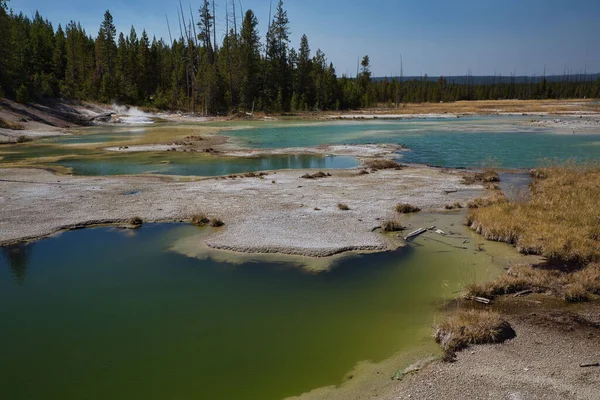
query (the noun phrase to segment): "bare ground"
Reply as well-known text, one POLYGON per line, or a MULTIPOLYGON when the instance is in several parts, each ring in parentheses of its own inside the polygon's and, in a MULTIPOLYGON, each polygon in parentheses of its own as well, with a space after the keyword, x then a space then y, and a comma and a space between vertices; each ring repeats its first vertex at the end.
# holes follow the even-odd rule
POLYGON ((261 178, 214 178, 195 180, 188 178, 144 176, 104 177, 81 177, 56 175, 39 169, 0 169, 0 245, 27 239, 39 238, 61 230, 93 224, 125 222, 135 215, 146 221, 177 221, 187 219, 200 212, 224 219, 226 226, 205 240, 209 247, 244 252, 270 252, 314 256, 327 256, 350 250, 385 250, 391 245, 372 229, 380 225, 381 219, 391 217, 395 203, 409 202, 425 210, 440 210, 448 203, 467 200, 482 194, 482 186, 462 186, 460 173, 423 167, 387 170, 359 176, 358 170, 328 171, 334 176, 323 179, 311 180, 299 178, 308 171, 296 170, 271 172, 261 178), (349 212, 337 209, 340 202, 349 204, 349 212))

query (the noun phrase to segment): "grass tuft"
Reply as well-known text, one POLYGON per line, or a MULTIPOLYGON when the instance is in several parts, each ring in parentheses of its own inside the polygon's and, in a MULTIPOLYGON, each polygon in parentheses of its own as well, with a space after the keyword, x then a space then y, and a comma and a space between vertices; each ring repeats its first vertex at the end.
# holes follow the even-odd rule
POLYGON ((461 209, 463 208, 463 206, 460 202, 456 202, 452 204, 449 204, 445 205, 445 208, 446 210, 461 209))
POLYGON ((569 303, 586 302, 590 300, 590 296, 588 292, 584 286, 580 283, 574 283, 566 287, 564 294, 564 300, 569 303))
POLYGON ((137 216, 133 216, 135 217, 130 218, 129 223, 131 225, 137 227, 141 226, 143 224, 143 220, 139 217, 137 216))
POLYGON ((225 225, 225 224, 221 219, 217 218, 212 218, 210 221, 210 226, 213 227, 221 227, 225 225))
POLYGON ((394 219, 389 219, 384 221, 381 226, 381 229, 385 232, 393 232, 402 231, 406 229, 402 224, 400 220, 396 218, 392 218, 394 219))
POLYGON ((0 128, 2 128, 12 130, 24 130, 24 126, 18 122, 3 120, 5 119, 0 118, 0 128))
POLYGON ((453 361, 455 357, 455 352, 474 344, 500 343, 516 337, 516 334, 512 327, 495 312, 484 310, 460 310, 452 314, 447 315, 436 327, 435 338, 436 342, 440 344, 444 352, 444 361, 453 361))
POLYGON ((462 176, 463 180, 462 183, 468 185, 479 183, 495 183, 500 181, 498 173, 492 169, 487 169, 482 172, 478 173, 470 173, 462 176))
POLYGON ((307 173, 301 176, 301 178, 306 179, 317 179, 329 177, 333 176, 329 173, 325 173, 321 171, 318 172, 312 175, 307 173))
POLYGON ((407 203, 401 203, 396 205, 395 210, 397 212, 402 214, 413 213, 421 211, 419 207, 411 205, 407 203))
POLYGON ((364 164, 367 168, 371 168, 373 170, 392 169, 396 169, 398 170, 403 168, 403 166, 394 160, 386 159, 375 159, 373 160, 367 160, 364 164))
POLYGON ((196 225, 197 226, 203 226, 209 223, 211 221, 210 220, 205 214, 201 213, 193 216, 192 216, 191 220, 192 224, 196 225))
POLYGON ((343 203, 338 203, 337 206, 337 208, 343 211, 347 211, 351 209, 350 208, 347 204, 343 203))

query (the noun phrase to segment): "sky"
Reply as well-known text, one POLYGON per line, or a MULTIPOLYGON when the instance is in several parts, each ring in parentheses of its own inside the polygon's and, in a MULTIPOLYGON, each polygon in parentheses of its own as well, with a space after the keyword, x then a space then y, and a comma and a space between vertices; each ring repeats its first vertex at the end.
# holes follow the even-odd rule
MULTIPOLYGON (((439 76, 466 75, 469 71, 474 75, 532 75, 574 73, 600 71, 600 0, 378 0, 283 0, 290 21, 291 47, 299 48, 301 34, 307 34, 313 55, 319 47, 334 65, 338 75, 355 75, 358 58, 369 54, 373 76, 400 76, 402 60, 404 76, 439 76)), ((133 24, 139 36, 144 28, 150 36, 169 38, 166 20, 168 16, 173 36, 179 36, 178 1, 161 0, 9 0, 8 7, 31 16, 38 10, 57 27, 59 23, 64 26, 71 20, 79 21, 89 34, 96 35, 106 9, 110 10, 118 31, 128 32, 133 24)), ((270 0, 236 0, 237 11, 252 9, 259 19, 259 29, 263 38, 267 30, 270 0)), ((225 3, 232 0, 216 0, 217 35, 222 38, 225 33, 225 3)), ((184 11, 189 14, 190 6, 196 20, 201 0, 182 0, 184 11)), ((272 0, 274 9, 278 0, 272 0)))

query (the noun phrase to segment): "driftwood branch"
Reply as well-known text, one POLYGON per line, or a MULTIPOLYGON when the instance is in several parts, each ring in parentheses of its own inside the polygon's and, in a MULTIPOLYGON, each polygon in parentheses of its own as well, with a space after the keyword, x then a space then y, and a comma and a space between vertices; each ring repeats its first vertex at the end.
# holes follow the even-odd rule
POLYGON ((484 304, 490 304, 491 302, 491 300, 486 298, 474 296, 465 296, 465 299, 470 300, 471 300, 484 304))
POLYGON ((424 228, 420 228, 410 233, 406 236, 405 235, 404 240, 408 240, 409 239, 417 236, 427 231, 428 230, 424 228))

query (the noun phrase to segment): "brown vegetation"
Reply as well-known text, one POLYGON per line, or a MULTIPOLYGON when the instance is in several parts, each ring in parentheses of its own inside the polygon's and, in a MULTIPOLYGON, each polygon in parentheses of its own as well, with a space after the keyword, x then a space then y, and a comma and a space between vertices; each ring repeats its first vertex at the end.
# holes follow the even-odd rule
POLYGON ((255 177, 261 178, 268 175, 267 173, 263 172, 258 173, 254 172, 247 172, 242 175, 242 176, 248 178, 257 178, 255 177))
POLYGON ((456 202, 452 204, 449 204, 445 205, 445 209, 449 210, 458 209, 462 209, 463 207, 463 206, 460 202, 456 202))
POLYGON ((395 210, 397 212, 402 214, 413 213, 421 211, 422 210, 418 207, 407 203, 401 203, 396 205, 395 210))
POLYGON ((217 218, 212 218, 210 221, 210 226, 213 227, 221 227, 225 225, 223 221, 221 219, 217 218))
POLYGON ((369 160, 364 163, 367 168, 371 168, 372 170, 391 169, 398 169, 396 170, 402 169, 403 166, 397 162, 393 160, 387 159, 372 159, 374 160, 369 160))
POLYGON ((8 121, 2 118, 0 118, 0 128, 2 128, 12 130, 23 130, 24 126, 18 122, 10 121, 8 121))
POLYGON ((454 313, 448 315, 438 324, 434 335, 435 339, 441 346, 444 351, 444 361, 453 361, 455 357, 455 352, 474 344, 496 343, 500 343, 506 340, 514 338, 516 334, 512 327, 495 312, 484 310, 460 310, 454 313))
POLYGON ((338 203, 337 205, 338 209, 343 210, 341 211, 346 211, 350 210, 349 206, 347 204, 343 203, 338 203))
POLYGON ((470 173, 463 175, 463 179, 462 184, 469 185, 477 183, 494 183, 500 181, 498 174, 495 170, 491 169, 487 169, 482 172, 474 173, 470 173))
POLYGON ((143 220, 140 217, 136 216, 134 217, 133 217, 129 220, 129 224, 135 227, 139 227, 140 226, 143 224, 143 220))
POLYGON ((526 202, 509 202, 498 195, 488 201, 480 200, 468 205, 471 209, 468 216, 468 225, 488 239, 515 244, 519 250, 525 253, 538 254, 550 259, 583 264, 600 259, 600 167, 565 166, 563 167, 552 167, 537 171, 544 179, 536 179, 531 186, 531 199, 526 202))
POLYGON ((381 226, 381 229, 385 232, 394 232, 401 231, 406 229, 402 224, 400 220, 396 218, 392 218, 394 219, 389 219, 384 221, 381 226))
POLYGON ((331 177, 331 174, 329 173, 325 173, 320 171, 312 175, 307 173, 301 176, 301 178, 306 179, 318 179, 322 178, 331 177))
POLYGON ((469 296, 492 298, 496 296, 516 293, 528 290, 538 293, 545 293, 552 296, 562 298, 570 302, 590 300, 595 295, 600 295, 600 264, 595 263, 587 266, 575 272, 562 270, 557 268, 536 266, 518 265, 511 267, 507 274, 501 276, 490 282, 469 284, 466 288, 469 296))
POLYGON ((193 216, 192 216, 191 220, 192 224, 199 226, 203 226, 209 223, 211 221, 210 220, 205 214, 201 213, 193 216))
POLYGON ((494 204, 499 203, 507 202, 508 200, 504 195, 504 194, 499 192, 495 192, 492 196, 477 198, 467 203, 467 208, 472 209, 476 209, 481 208, 488 207, 494 204))

